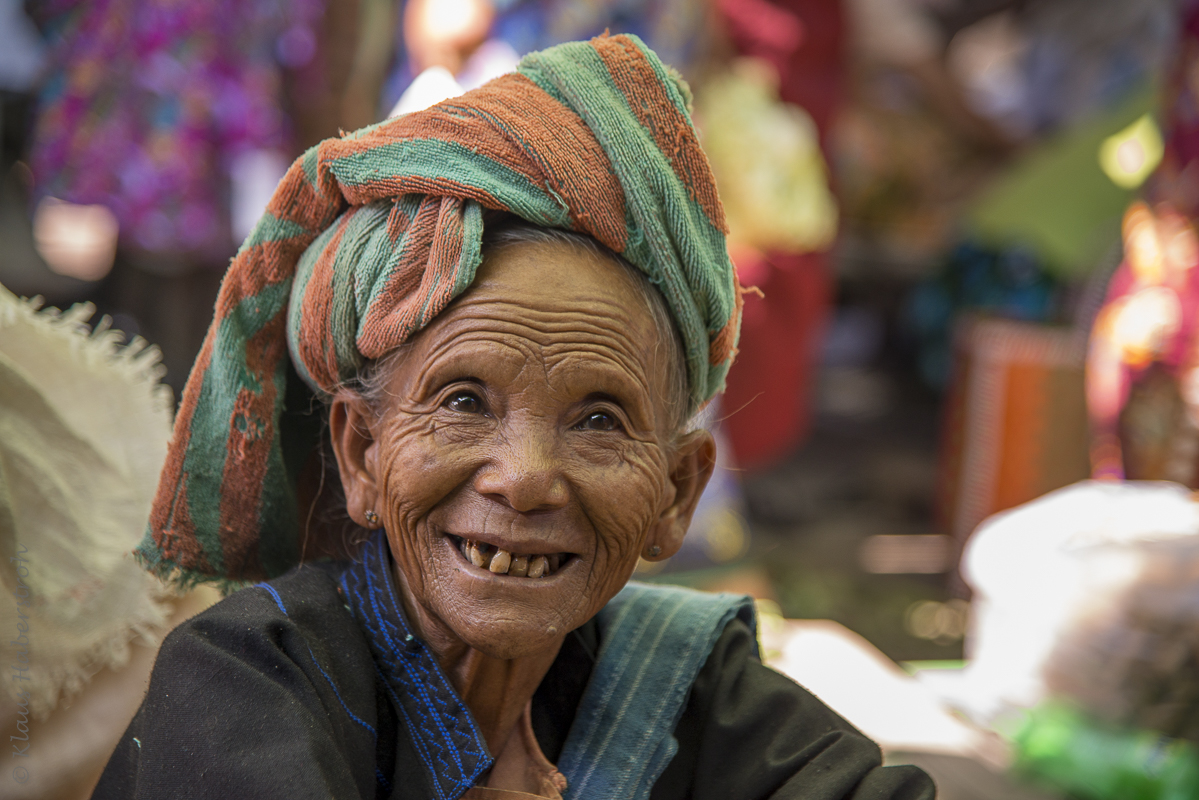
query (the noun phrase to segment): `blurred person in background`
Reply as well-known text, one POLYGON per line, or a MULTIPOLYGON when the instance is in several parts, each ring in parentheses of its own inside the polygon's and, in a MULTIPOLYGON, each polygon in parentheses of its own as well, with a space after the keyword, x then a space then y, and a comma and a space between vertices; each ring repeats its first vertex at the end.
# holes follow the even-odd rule
POLYGON ((759 290, 746 297, 740 358, 730 373, 728 390, 722 399, 722 431, 727 435, 737 467, 754 471, 771 467, 793 453, 806 436, 810 422, 815 369, 833 290, 828 254, 836 234, 838 213, 825 160, 828 129, 842 100, 846 34, 841 4, 824 2, 767 3, 762 0, 725 0, 714 5, 719 29, 723 31, 731 57, 712 61, 697 92, 697 113, 730 220, 730 248, 742 282, 759 290))
POLYGON ((390 56, 389 32, 396 30, 395 9, 366 2, 336 9, 319 0, 184 4, 146 0, 87 3, 67 1, 28 4, 44 43, 27 153, 17 154, 26 162, 35 236, 27 258, 6 260, 3 279, 22 294, 47 293, 59 302, 89 298, 129 334, 144 333, 162 346, 168 382, 179 391, 200 345, 224 266, 253 225, 288 164, 302 149, 344 129, 354 129, 379 119, 377 100, 390 56), (380 29, 385 33, 381 50, 373 38, 380 29))
MULTIPOLYGON (((1151 203, 1137 202, 1129 207, 1123 218, 1123 260, 1110 279, 1104 301, 1092 328, 1088 366, 1087 395, 1092 427, 1092 469, 1098 479, 1168 480, 1199 489, 1199 300, 1199 240, 1194 227, 1199 208, 1199 140, 1195 111, 1199 98, 1196 70, 1199 65, 1199 6, 1189 2, 1181 7, 1179 39, 1163 91, 1164 153, 1144 192, 1151 203)), ((1119 155, 1134 163, 1145 158, 1143 145, 1135 139, 1125 142, 1119 155)))

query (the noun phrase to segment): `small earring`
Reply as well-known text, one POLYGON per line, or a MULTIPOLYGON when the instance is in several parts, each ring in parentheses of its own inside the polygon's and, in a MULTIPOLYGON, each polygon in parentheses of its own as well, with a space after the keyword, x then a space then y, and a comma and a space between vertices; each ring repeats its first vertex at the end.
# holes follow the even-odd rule
POLYGON ((368 524, 374 529, 378 529, 380 520, 378 514, 373 510, 367 510, 364 515, 368 524))
POLYGON ((661 547, 657 545, 653 545, 648 548, 646 552, 649 557, 657 557, 661 552, 661 547))

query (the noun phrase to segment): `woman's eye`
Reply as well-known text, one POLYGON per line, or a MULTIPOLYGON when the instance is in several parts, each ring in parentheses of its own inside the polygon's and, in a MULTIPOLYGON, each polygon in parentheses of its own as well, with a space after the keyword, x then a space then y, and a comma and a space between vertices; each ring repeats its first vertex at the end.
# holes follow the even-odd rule
POLYGON ((447 409, 461 413, 474 414, 479 414, 483 412, 483 405, 482 401, 476 394, 466 391, 460 391, 454 393, 444 401, 443 406, 447 409))
POLYGON ((622 427, 615 415, 607 412, 593 412, 585 417, 577 426, 578 429, 593 431, 611 431, 620 430, 622 427))

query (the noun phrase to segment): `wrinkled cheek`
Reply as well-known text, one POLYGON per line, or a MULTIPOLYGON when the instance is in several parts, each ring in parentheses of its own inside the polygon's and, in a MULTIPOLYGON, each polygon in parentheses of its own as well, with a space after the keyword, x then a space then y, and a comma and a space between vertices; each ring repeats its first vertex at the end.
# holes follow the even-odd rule
POLYGON ((604 473, 589 487, 585 503, 598 535, 594 578, 602 582, 623 581, 635 565, 646 535, 657 517, 663 495, 665 480, 659 479, 654 469, 627 463, 604 473))
POLYGON ((391 519, 388 525, 388 535, 393 557, 399 567, 406 577, 409 587, 418 597, 423 596, 426 581, 437 577, 431 572, 436 565, 431 556, 430 539, 417 509, 404 503, 397 503, 393 495, 391 510, 391 519))
POLYGON ((439 581, 438 571, 441 567, 433 553, 439 541, 429 522, 430 512, 452 491, 455 481, 448 458, 439 458, 427 437, 414 437, 390 450, 388 459, 383 465, 384 502, 387 508, 387 524, 393 557, 406 576, 411 590, 419 597, 425 594, 425 590, 439 581))

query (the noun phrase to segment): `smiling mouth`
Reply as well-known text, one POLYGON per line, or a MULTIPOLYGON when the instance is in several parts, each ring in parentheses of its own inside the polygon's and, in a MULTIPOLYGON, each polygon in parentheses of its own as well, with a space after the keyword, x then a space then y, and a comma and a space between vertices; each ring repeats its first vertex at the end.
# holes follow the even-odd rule
POLYGON ((489 571, 494 574, 533 579, 549 577, 575 556, 569 553, 533 554, 516 554, 489 544, 466 539, 458 536, 449 535, 456 547, 466 560, 475 566, 489 571))

